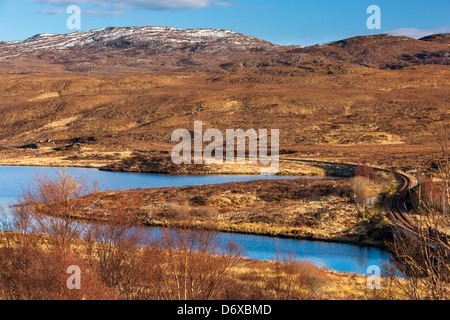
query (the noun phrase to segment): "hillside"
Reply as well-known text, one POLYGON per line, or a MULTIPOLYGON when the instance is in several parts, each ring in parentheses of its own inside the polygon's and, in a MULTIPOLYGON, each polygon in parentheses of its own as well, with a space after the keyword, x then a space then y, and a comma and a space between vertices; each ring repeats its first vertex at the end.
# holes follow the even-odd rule
POLYGON ((316 54, 325 58, 330 62, 335 61, 344 62, 371 67, 396 69, 413 65, 430 64, 439 64, 450 65, 450 51, 448 45, 435 39, 444 39, 444 37, 439 37, 423 39, 424 41, 401 36, 394 36, 383 34, 380 35, 357 37, 334 42, 326 45, 309 47, 301 50, 306 52, 316 54))
POLYGON ((260 57, 270 54, 277 50, 278 46, 260 39, 227 30, 209 29, 181 29, 166 27, 134 27, 122 28, 110 27, 110 28, 56 35, 52 34, 38 34, 24 41, 0 42, 0 60, 11 62, 18 68, 23 68, 21 72, 29 72, 25 68, 30 68, 34 71, 46 70, 49 64, 58 66, 57 71, 86 72, 98 71, 103 72, 143 72, 163 70, 170 71, 191 67, 196 68, 200 67, 217 66, 227 62, 243 60, 254 55, 260 57))
POLYGON ((156 27, 126 28, 111 28, 61 35, 38 35, 26 40, 0 43, 0 164, 27 164, 101 166, 137 155, 167 154, 173 146, 170 140, 171 133, 178 128, 192 129, 194 121, 202 120, 205 128, 275 128, 280 129, 281 153, 315 159, 367 161, 407 169, 428 165, 439 149, 438 137, 450 115, 450 78, 448 33, 420 40, 384 35, 357 37, 310 47, 278 46, 256 38, 225 30, 202 29, 186 30, 156 27))
POLYGON ((428 41, 442 43, 446 44, 450 44, 450 33, 444 33, 440 34, 437 34, 424 37, 419 40, 428 41))
POLYGON ((209 29, 181 29, 166 27, 110 27, 110 28, 56 35, 52 34, 38 34, 23 41, 0 42, 0 71, 18 73, 43 72, 64 72, 89 73, 94 72, 146 74, 153 72, 198 72, 226 72, 235 67, 245 68, 271 66, 301 66, 306 64, 329 63, 340 63, 381 68, 400 68, 413 65, 432 64, 449 65, 448 34, 436 35, 417 40, 411 38, 382 35, 356 37, 335 42, 307 47, 295 46, 281 46, 250 36, 227 30, 209 29))

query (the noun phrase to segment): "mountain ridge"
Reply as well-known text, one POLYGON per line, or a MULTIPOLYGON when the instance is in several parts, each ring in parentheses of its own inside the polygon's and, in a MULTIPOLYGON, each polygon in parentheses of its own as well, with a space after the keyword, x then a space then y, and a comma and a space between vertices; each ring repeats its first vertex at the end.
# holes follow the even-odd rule
POLYGON ((172 31, 142 29, 145 34, 152 30, 155 36, 142 39, 149 45, 139 46, 142 35, 131 29, 112 29, 106 30, 66 36, 39 35, 29 39, 26 46, 18 42, 0 44, 0 163, 9 165, 102 166, 120 161, 135 161, 136 156, 168 155, 173 146, 170 133, 179 128, 191 129, 194 121, 202 121, 205 128, 215 128, 223 131, 232 128, 271 128, 280 130, 280 154, 342 162, 349 159, 362 163, 367 162, 410 170, 419 168, 434 155, 436 145, 431 136, 435 132, 441 132, 444 122, 450 119, 448 104, 450 81, 449 45, 442 42, 445 37, 441 35, 423 40, 383 35, 363 36, 303 48, 296 46, 274 46, 258 40, 227 32, 172 31), (183 42, 151 42, 162 35, 167 41, 169 32, 172 38, 183 42), (185 43, 181 36, 193 38, 192 33, 196 33, 198 43, 185 43), (246 42, 241 47, 235 46, 236 38, 246 42), (62 49, 49 48, 48 45, 61 45, 62 49), (241 49, 251 44, 255 49, 241 49), (76 43, 79 47, 65 48, 76 43))
POLYGON ((0 42, 0 72, 7 66, 1 62, 13 62, 10 66, 18 65, 25 73, 27 68, 42 69, 58 66, 60 70, 72 72, 94 72, 98 71, 111 72, 162 71, 184 71, 231 72, 241 67, 299 66, 311 64, 348 64, 366 67, 397 69, 414 65, 431 64, 450 65, 450 34, 436 34, 420 39, 384 34, 353 37, 327 43, 304 47, 299 45, 293 46, 278 45, 271 42, 230 30, 205 28, 189 29, 182 29, 170 27, 147 27, 112 27, 62 34, 37 34, 22 41, 14 41, 0 42))

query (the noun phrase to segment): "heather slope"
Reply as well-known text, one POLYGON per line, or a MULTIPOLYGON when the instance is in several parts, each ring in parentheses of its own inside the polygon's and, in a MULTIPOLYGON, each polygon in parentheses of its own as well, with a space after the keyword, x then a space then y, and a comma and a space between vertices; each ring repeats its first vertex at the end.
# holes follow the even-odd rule
MULTIPOLYGON (((203 121, 204 129, 256 128, 280 129, 281 154, 317 159, 366 161, 406 169, 427 166, 439 148, 437 137, 449 118, 450 68, 448 64, 449 49, 446 43, 383 35, 358 37, 311 47, 289 47, 277 46, 256 38, 224 30, 202 29, 186 30, 167 28, 144 27, 140 28, 110 28, 66 35, 39 35, 25 41, 0 43, 0 164, 22 164, 102 166, 133 157, 137 154, 149 156, 167 154, 173 146, 169 136, 177 128, 193 129, 193 121, 203 121)), ((443 39, 447 35, 437 35, 428 39, 443 39)))

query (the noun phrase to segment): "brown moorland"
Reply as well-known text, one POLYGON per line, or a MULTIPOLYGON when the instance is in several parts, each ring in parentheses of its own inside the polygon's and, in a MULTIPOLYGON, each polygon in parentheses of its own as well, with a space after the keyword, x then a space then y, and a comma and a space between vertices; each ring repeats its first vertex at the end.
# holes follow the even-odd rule
POLYGON ((116 213, 124 211, 137 225, 174 228, 184 225, 187 221, 198 229, 211 228, 217 231, 314 240, 354 243, 364 245, 384 246, 384 240, 389 233, 387 221, 379 211, 371 208, 363 209, 355 200, 347 180, 330 180, 288 179, 244 182, 215 185, 192 186, 173 188, 157 188, 98 193, 76 200, 72 206, 73 214, 79 219, 105 222, 114 221, 116 213))
POLYGON ((341 160, 352 159, 413 170, 417 165, 427 165, 439 150, 438 137, 449 117, 449 97, 450 71, 447 66, 421 66, 395 70, 384 70, 348 67, 345 74, 329 74, 323 66, 310 70, 293 68, 279 69, 267 68, 249 72, 211 77, 203 75, 175 76, 90 76, 0 75, 1 91, 0 145, 1 163, 71 165, 76 162, 99 166, 132 156, 131 152, 167 154, 175 144, 170 141, 170 134, 177 128, 193 129, 193 121, 203 120, 204 129, 253 128, 280 129, 281 152, 312 159, 341 160), (32 145, 22 150, 17 147, 32 145))
POLYGON ((137 155, 148 157, 167 155, 175 144, 170 141, 171 132, 179 128, 193 129, 193 121, 203 121, 204 129, 280 129, 281 154, 301 158, 373 163, 406 170, 419 168, 434 169, 433 161, 440 149, 438 140, 449 118, 449 96, 450 78, 448 34, 431 36, 422 40, 384 35, 358 37, 304 48, 278 46, 253 37, 222 31, 185 31, 177 29, 139 29, 138 36, 129 28, 110 28, 93 31, 98 40, 95 45, 89 41, 91 34, 77 33, 65 36, 40 35, 21 42, 0 42, 0 164, 101 167, 130 159, 137 155), (188 56, 200 63, 177 63, 188 56), (69 48, 61 46, 69 40, 76 44, 69 48), (198 32, 213 35, 194 38, 198 32), (151 39, 159 39, 160 45, 152 45, 151 39))

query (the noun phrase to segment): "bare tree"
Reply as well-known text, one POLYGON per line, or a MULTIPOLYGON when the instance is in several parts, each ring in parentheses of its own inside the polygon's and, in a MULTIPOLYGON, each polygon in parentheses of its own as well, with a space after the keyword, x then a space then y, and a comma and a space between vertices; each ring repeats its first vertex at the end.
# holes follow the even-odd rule
POLYGON ((104 284, 118 295, 122 299, 141 299, 145 297, 142 294, 142 278, 147 271, 142 267, 142 250, 140 246, 144 240, 144 234, 139 229, 133 228, 132 218, 122 211, 114 213, 107 223, 101 224, 90 224, 86 233, 85 237, 87 244, 85 250, 91 266, 96 269, 99 277, 104 284))
POLYGON ((32 219, 24 219, 24 215, 18 216, 14 214, 21 211, 13 211, 11 216, 7 215, 2 217, 2 231, 0 235, 0 299, 15 300, 52 300, 75 299, 111 299, 115 298, 114 294, 102 283, 98 279, 94 270, 90 268, 82 256, 78 254, 78 250, 68 250, 63 257, 61 250, 48 250, 54 247, 48 245, 52 240, 53 235, 28 233, 34 229, 32 219), (77 265, 82 271, 82 290, 69 290, 67 283, 68 276, 67 268, 72 265, 77 265))
POLYGON ((231 242, 221 243, 216 233, 205 229, 201 230, 194 230, 189 224, 185 225, 173 231, 168 231, 150 247, 145 250, 148 271, 153 275, 151 284, 158 299, 169 300, 198 300, 217 299, 225 288, 232 269, 239 262, 239 258, 242 254, 242 248, 231 242))
POLYGON ((389 245, 389 249, 392 253, 395 263, 395 269, 391 268, 388 274, 390 274, 397 287, 407 298, 416 300, 427 299, 446 299, 450 298, 450 254, 448 245, 448 238, 443 236, 443 234, 437 234, 436 227, 443 227, 441 219, 435 220, 434 217, 429 217, 427 222, 428 228, 419 228, 415 234, 400 228, 395 231, 395 237, 389 245), (397 277, 399 273, 406 276, 405 279, 397 277))
POLYGON ((350 179, 350 187, 353 192, 357 202, 362 208, 363 214, 363 218, 365 214, 366 202, 367 197, 370 195, 370 181, 368 178, 361 176, 356 176, 350 179))
POLYGON ((442 211, 444 216, 446 216, 449 205, 449 191, 448 191, 450 176, 449 156, 448 135, 447 127, 445 124, 443 129, 444 135, 442 141, 440 141, 441 148, 443 159, 439 165, 439 177, 442 182, 442 211))
POLYGON ((409 230, 399 227, 394 228, 394 239, 388 244, 395 260, 395 269, 391 266, 388 273, 398 289, 409 299, 450 299, 450 218, 446 212, 448 177, 449 179, 448 144, 446 129, 445 134, 445 140, 442 146, 442 152, 444 159, 439 166, 439 176, 442 181, 441 187, 442 191, 442 207, 439 196, 441 192, 432 179, 425 179, 419 184, 418 201, 413 202, 415 206, 415 211, 420 217, 414 230, 409 230), (397 272, 404 274, 406 279, 401 279, 395 276, 397 272))
POLYGON ((16 224, 25 224, 34 234, 45 234, 50 236, 44 244, 52 251, 56 251, 61 254, 63 258, 68 254, 70 247, 79 236, 82 231, 83 226, 77 218, 76 213, 72 206, 73 201, 88 194, 96 192, 96 188, 89 188, 85 180, 75 178, 62 171, 60 171, 57 177, 39 176, 35 178, 29 189, 23 191, 22 197, 13 209, 16 221, 16 224))
POLYGON ((278 253, 274 267, 274 276, 269 285, 274 289, 276 299, 287 300, 303 299, 307 297, 316 298, 320 295, 322 291, 327 284, 329 279, 326 274, 316 267, 313 262, 298 260, 295 253, 285 254, 278 253))

